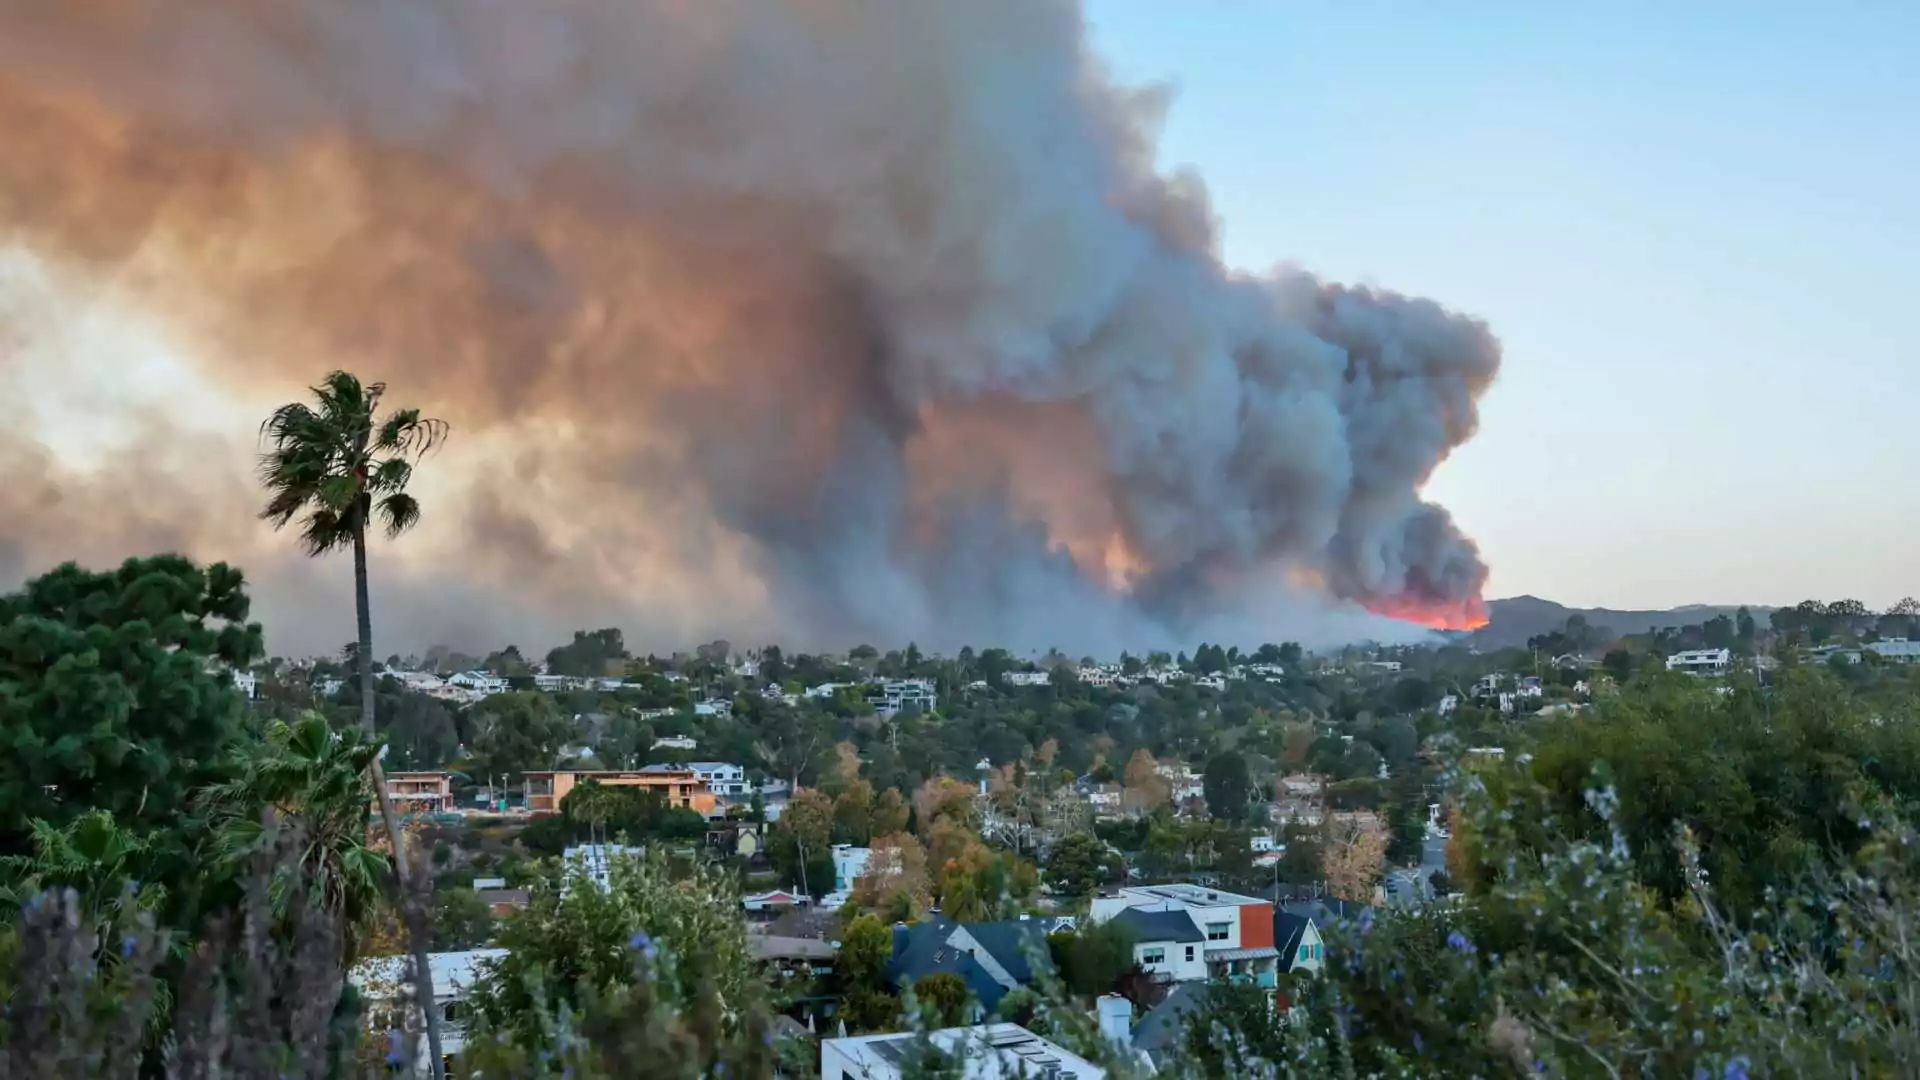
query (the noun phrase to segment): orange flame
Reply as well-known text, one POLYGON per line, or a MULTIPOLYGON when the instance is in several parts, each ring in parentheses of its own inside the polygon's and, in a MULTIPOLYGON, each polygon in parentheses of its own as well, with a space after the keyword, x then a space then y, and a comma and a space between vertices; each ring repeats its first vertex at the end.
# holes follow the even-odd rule
POLYGON ((1483 602, 1477 597, 1451 602, 1435 602, 1406 597, 1372 599, 1365 604, 1368 610, 1376 614, 1425 626, 1436 630, 1469 631, 1485 626, 1489 620, 1483 602))

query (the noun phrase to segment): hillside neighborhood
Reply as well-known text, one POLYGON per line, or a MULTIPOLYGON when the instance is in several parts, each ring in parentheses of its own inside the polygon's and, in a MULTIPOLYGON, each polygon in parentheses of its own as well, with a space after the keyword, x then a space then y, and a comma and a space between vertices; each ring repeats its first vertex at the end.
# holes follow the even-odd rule
MULTIPOLYGON (((431 842, 443 890, 472 889, 496 926, 512 920, 541 886, 540 857, 611 890, 614 864, 651 855, 724 869, 736 878, 753 957, 791 992, 792 1038, 818 1044, 821 1063, 887 1061, 884 1002, 940 994, 954 1023, 939 1039, 1034 1040, 1016 1055, 1071 1075, 1075 1056, 1010 1022, 1055 979, 1088 996, 1105 1039, 1148 1070, 1180 1050, 1186 1023, 1209 986, 1249 987, 1286 1012, 1290 985, 1323 965, 1327 936, 1369 910, 1410 910, 1455 902, 1463 869, 1451 838, 1457 810, 1448 776, 1502 756, 1537 726, 1569 723, 1638 675, 1656 672, 1721 690, 1768 684, 1781 668, 1817 665, 1840 674, 1914 661, 1913 613, 1795 625, 1791 608, 1778 629, 1745 614, 1620 638, 1577 617, 1520 647, 1482 652, 1467 635, 1431 646, 1358 648, 1321 656, 1287 645, 1099 660, 967 650, 951 658, 864 649, 832 658, 713 644, 675 658, 625 656, 617 630, 575 636, 598 645, 589 675, 565 646, 534 665, 507 649, 474 666, 453 655, 385 664, 378 685, 403 765, 386 773, 389 794, 431 842), (862 922, 881 943, 874 967, 851 979, 839 955, 862 922), (447 731, 398 719, 444 709, 447 731), (1108 947, 1104 968, 1083 958, 1108 947)), ((354 690, 321 660, 264 664, 243 687, 261 711, 327 701, 354 690)), ((444 955, 447 1022, 458 1047, 462 964, 485 965, 500 954, 477 928, 469 950, 444 955)))

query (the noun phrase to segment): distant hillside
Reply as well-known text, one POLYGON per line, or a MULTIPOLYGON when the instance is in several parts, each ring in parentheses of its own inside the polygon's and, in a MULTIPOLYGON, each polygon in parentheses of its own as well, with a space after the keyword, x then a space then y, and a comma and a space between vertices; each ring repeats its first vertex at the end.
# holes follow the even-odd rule
MULTIPOLYGON (((1575 614, 1584 616, 1591 627, 1608 629, 1616 636, 1646 632, 1652 628, 1698 624, 1722 614, 1733 617, 1741 605, 1689 605, 1663 610, 1620 610, 1600 608, 1579 609, 1529 595, 1488 601, 1489 623, 1466 639, 1469 643, 1483 649, 1524 646, 1529 638, 1559 629, 1575 614)), ((1749 604, 1749 610, 1760 626, 1765 627, 1772 608, 1749 604)))

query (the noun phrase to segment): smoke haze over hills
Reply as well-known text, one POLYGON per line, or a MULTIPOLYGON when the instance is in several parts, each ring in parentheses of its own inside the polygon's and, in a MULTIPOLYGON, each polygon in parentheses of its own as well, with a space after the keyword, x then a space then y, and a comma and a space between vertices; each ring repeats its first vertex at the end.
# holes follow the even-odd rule
POLYGON ((1432 469, 1472 433, 1500 351, 1485 325, 1426 300, 1331 284, 1289 267, 1256 278, 1223 267, 1203 185, 1152 170, 1161 94, 1115 86, 1089 51, 1075 5, 1027 0, 872 4, 849 0, 294 3, 289 0, 0 0, 0 374, 0 392, 28 404, 20 427, 0 434, 0 573, 7 582, 69 556, 97 562, 167 546, 246 567, 278 650, 332 648, 349 635, 344 565, 308 566, 255 522, 250 453, 259 417, 334 366, 390 383, 390 398, 451 421, 455 439, 417 481, 429 518, 418 536, 376 549, 376 633, 394 648, 558 640, 572 626, 623 625, 641 646, 715 636, 833 646, 863 640, 1118 651, 1198 638, 1333 640, 1382 631, 1370 610, 1448 626, 1479 622, 1486 566, 1445 510, 1418 497, 1432 469))

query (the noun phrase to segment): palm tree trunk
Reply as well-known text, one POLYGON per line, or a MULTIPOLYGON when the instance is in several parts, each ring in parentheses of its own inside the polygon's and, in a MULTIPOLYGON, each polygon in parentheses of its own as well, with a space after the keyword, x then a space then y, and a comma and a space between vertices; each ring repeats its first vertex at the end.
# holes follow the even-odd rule
MULTIPOLYGON (((439 1015, 425 941, 419 919, 407 917, 406 907, 415 902, 410 887, 412 868, 404 850, 403 840, 380 759, 376 755, 368 769, 394 856, 403 923, 408 933, 415 972, 415 994, 422 1011, 428 1041, 430 1076, 437 1080, 445 1077, 439 1026, 439 1015)), ((353 542, 359 666, 363 733, 370 739, 375 735, 375 708, 370 609, 364 524, 355 531, 353 542)))

